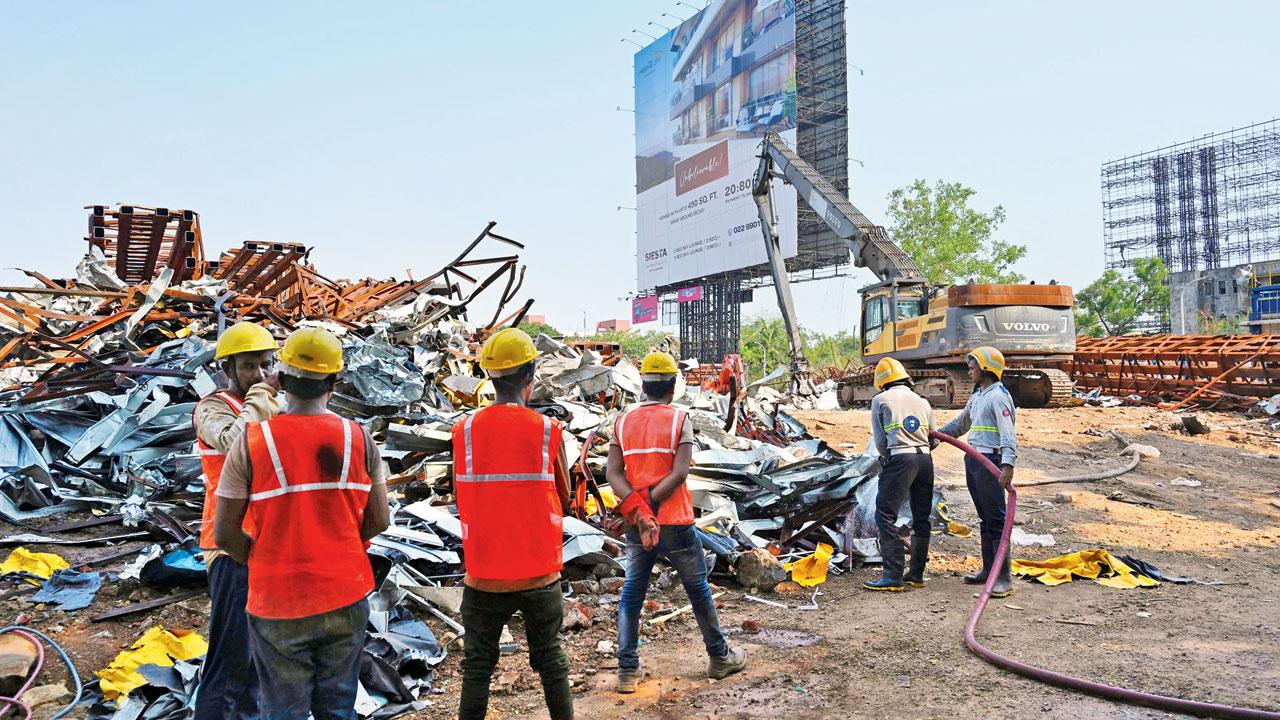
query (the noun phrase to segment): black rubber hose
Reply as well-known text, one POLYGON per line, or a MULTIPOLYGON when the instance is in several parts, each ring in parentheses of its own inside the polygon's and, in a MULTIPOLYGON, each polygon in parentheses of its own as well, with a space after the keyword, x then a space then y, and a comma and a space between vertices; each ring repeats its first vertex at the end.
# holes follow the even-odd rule
MULTIPOLYGON (((990 599, 990 592, 999 574, 993 571, 988 574, 988 578, 968 619, 964 633, 964 641, 969 650, 993 665, 1043 683, 1107 699, 1164 710, 1199 716, 1247 720, 1280 720, 1279 712, 1194 701, 1108 685, 1039 668, 999 654, 983 646, 976 638, 976 627, 990 599)), ((1007 557, 1014 520, 1017 496, 1016 490, 1011 486, 1008 490, 1008 500, 1005 523, 992 567, 998 566, 1007 557)), ((984 456, 965 442, 932 430, 929 437, 951 444, 983 464, 994 476, 999 477, 1001 471, 984 456)))

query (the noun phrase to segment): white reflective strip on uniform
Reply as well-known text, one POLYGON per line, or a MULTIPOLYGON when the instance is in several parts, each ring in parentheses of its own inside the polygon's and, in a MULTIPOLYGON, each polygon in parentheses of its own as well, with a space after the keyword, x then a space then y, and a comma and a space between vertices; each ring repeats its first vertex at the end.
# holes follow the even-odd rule
POLYGON ((288 484, 269 425, 269 422, 264 422, 260 425, 267 448, 281 488, 287 488, 288 484))
POLYGON ((346 486, 351 459, 352 439, 352 432, 350 424, 355 421, 341 420, 343 432, 343 461, 339 481, 340 486, 346 486))
POLYGON ((203 447, 199 450, 199 455, 204 456, 222 456, 226 454, 222 452, 213 448, 203 447))
POLYGON ((677 434, 680 428, 680 422, 683 414, 678 411, 674 411, 672 419, 671 436, 670 444, 673 451, 677 446, 677 434))
POLYGON ((547 481, 552 482, 556 479, 553 473, 496 473, 492 474, 460 475, 455 478, 455 482, 491 482, 514 481, 547 481))
POLYGON ((473 471, 472 450, 472 441, 471 428, 474 415, 469 415, 464 422, 464 474, 469 474, 473 471))
POLYGON ((538 469, 545 472, 549 465, 550 457, 550 449, 551 423, 550 418, 542 415, 543 427, 542 462, 538 469))
POLYGON ((219 391, 215 396, 227 403, 237 414, 241 413, 243 409, 243 404, 228 393, 219 391))
POLYGON ((649 454, 656 453, 674 455, 676 450, 669 448, 646 448, 642 449, 623 450, 623 455, 627 456, 635 454, 649 454))
POLYGON ((372 484, 357 484, 351 483, 345 484, 334 482, 323 482, 319 483, 312 483, 283 487, 268 491, 254 493, 249 496, 249 500, 263 500, 290 493, 325 490, 353 490, 367 492, 371 491, 372 484))

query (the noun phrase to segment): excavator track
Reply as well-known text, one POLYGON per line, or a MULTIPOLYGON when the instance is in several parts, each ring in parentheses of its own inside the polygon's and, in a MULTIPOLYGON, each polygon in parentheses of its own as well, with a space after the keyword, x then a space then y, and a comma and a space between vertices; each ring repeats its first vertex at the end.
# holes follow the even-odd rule
MULTIPOLYGON (((1073 396, 1074 383, 1066 373, 1057 369, 1027 367, 1006 369, 1003 379, 1018 407, 1035 408, 1068 406, 1073 396)), ((936 408, 964 408, 974 388, 964 368, 931 369, 908 368, 918 390, 936 408)), ((873 382, 874 368, 866 367, 838 380, 838 397, 842 410, 865 405, 875 393, 873 382)))
MULTIPOLYGON (((916 385, 916 390, 936 408, 963 408, 972 392, 972 384, 965 370, 960 368, 942 369, 909 368, 909 372, 916 385)), ((837 389, 841 409, 848 409, 867 405, 876 391, 873 384, 874 367, 866 366, 858 371, 839 379, 837 389)))
POLYGON ((1047 368, 1028 367, 1006 369, 1003 377, 1004 383, 1009 389, 1018 407, 1034 408, 1053 407, 1062 407, 1068 405, 1073 396, 1074 384, 1069 375, 1060 370, 1047 368))

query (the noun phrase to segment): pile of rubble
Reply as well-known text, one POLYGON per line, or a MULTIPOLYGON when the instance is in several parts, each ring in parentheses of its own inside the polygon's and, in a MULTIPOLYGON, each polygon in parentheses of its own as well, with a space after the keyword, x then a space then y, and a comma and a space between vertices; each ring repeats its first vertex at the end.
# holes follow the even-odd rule
MULTIPOLYGON (((226 382, 210 361, 219 329, 243 318, 260 322, 280 336, 301 325, 322 324, 342 337, 346 363, 331 408, 369 428, 388 467, 394 521, 370 549, 377 580, 359 711, 362 717, 391 717, 429 705, 433 673, 462 629, 457 620, 462 570, 460 527, 453 504, 450 428, 465 412, 492 402, 492 390, 475 361, 479 344, 498 327, 519 323, 533 300, 509 312, 525 273, 517 255, 482 256, 477 250, 495 243, 520 250, 522 244, 494 233, 492 222, 449 265, 421 280, 328 280, 307 262, 311 251, 296 245, 250 243, 206 260, 197 213, 156 208, 89 208, 89 250, 72 280, 56 280, 28 271, 39 287, 0 289, 0 516, 21 529, 0 539, 44 563, 45 572, 7 574, 22 594, 29 587, 45 603, 75 600, 47 613, 88 609, 94 622, 143 613, 201 596, 205 581, 196 541, 203 495, 191 415, 196 402, 226 382), (129 584, 165 588, 160 596, 107 610, 93 597, 100 587, 129 584), (108 546, 67 563, 50 550, 108 546), (473 301, 483 294, 495 310, 476 323, 473 301)), ((730 395, 679 382, 676 403, 688 410, 698 444, 690 481, 701 537, 716 570, 754 589, 769 590, 786 577, 780 565, 826 547, 834 573, 858 560, 878 559, 873 512, 877 461, 871 453, 848 457, 810 436, 764 379, 730 395)), ((606 533, 604 518, 616 501, 603 479, 609 437, 617 414, 640 398, 641 379, 633 361, 610 348, 575 347, 542 335, 532 407, 566 423, 565 448, 574 462, 575 515, 564 520, 565 589, 616 591, 624 571, 623 540, 606 533)), ((134 682, 121 693, 100 669, 94 717, 161 719, 191 698, 199 659, 161 655, 173 669, 125 674, 134 682)))

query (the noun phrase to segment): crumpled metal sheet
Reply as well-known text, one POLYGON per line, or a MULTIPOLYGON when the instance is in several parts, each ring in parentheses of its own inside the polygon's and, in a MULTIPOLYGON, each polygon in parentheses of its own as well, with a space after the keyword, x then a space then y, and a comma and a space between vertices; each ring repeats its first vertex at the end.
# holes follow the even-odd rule
POLYGON ((351 385, 361 399, 370 404, 384 406, 406 406, 423 398, 426 383, 421 370, 412 363, 410 350, 383 342, 349 341, 344 346, 344 370, 342 381, 351 385))

